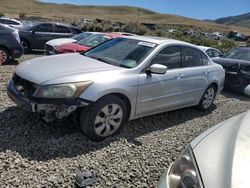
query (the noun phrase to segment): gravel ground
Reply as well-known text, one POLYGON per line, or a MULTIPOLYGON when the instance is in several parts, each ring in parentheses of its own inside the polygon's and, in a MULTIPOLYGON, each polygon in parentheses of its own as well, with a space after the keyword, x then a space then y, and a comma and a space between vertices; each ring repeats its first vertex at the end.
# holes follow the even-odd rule
MULTIPOLYGON (((16 65, 0 66, 0 159, 0 187, 74 187, 75 173, 80 170, 87 170, 96 174, 98 180, 94 187, 154 187, 163 173, 185 147, 188 143, 202 132, 212 126, 239 113, 247 111, 250 106, 250 99, 242 95, 224 92, 218 96, 211 112, 201 112, 194 108, 188 108, 145 118, 129 122, 125 127, 121 134, 115 137, 111 138, 99 143, 91 142, 82 134, 77 126, 70 123, 47 125, 40 120, 37 116, 26 112, 16 106, 6 95, 6 81, 11 78, 12 73, 16 65)), ((40 55, 38 54, 24 56, 21 61, 40 55)))

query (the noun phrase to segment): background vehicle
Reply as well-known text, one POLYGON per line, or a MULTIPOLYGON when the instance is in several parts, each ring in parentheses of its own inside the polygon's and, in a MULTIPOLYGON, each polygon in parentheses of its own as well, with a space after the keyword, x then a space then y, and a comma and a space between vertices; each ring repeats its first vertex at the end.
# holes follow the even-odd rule
POLYGON ((223 56, 223 53, 219 50, 214 48, 203 46, 198 46, 201 50, 205 52, 210 58, 219 57, 223 56))
POLYGON ((19 29, 20 28, 24 25, 19 21, 15 19, 1 17, 0 20, 0 24, 11 26, 11 27, 19 29))
POLYGON ((18 31, 8 26, 7 26, 0 24, 0 65, 6 63, 11 59, 19 58, 23 54, 23 50, 21 45, 19 36, 18 31))
POLYGON ((73 43, 81 40, 91 35, 96 34, 98 33, 96 32, 84 32, 82 33, 81 33, 70 38, 64 38, 54 39, 47 42, 46 41, 45 48, 45 54, 48 55, 52 55, 56 53, 54 51, 56 47, 62 45, 62 44, 73 43))
POLYGON ((250 47, 238 47, 233 49, 227 53, 221 58, 214 58, 213 61, 218 64, 222 65, 225 70, 226 74, 224 87, 226 88, 224 89, 232 90, 232 91, 244 93, 245 89, 250 83, 250 47))
POLYGON ((248 40, 248 38, 242 34, 236 31, 230 31, 229 34, 228 38, 233 39, 237 41, 244 41, 248 40))
POLYGON ((78 53, 59 55, 34 59, 20 64, 16 69, 15 74, 8 84, 8 95, 18 104, 22 104, 37 112, 47 121, 52 121, 56 119, 61 119, 75 113, 80 119, 80 125, 84 133, 93 140, 101 140, 118 133, 122 128, 125 121, 163 112, 190 106, 197 106, 202 110, 208 110, 212 105, 217 92, 220 92, 223 86, 224 76, 224 70, 220 65, 216 64, 203 52, 195 46, 184 42, 168 39, 138 36, 132 36, 128 37, 119 37, 104 43, 84 53, 78 53))
POLYGON ((214 40, 221 40, 225 39, 225 37, 222 33, 218 32, 214 32, 210 34, 212 35, 210 36, 212 36, 214 40))
POLYGON ((169 188, 186 187, 190 188, 207 187, 220 188, 225 187, 229 188, 238 187, 245 188, 250 187, 250 184, 248 178, 249 176, 246 170, 250 168, 250 163, 249 159, 250 153, 250 139, 249 135, 250 125, 250 112, 247 112, 229 119, 209 129, 196 138, 191 143, 182 153, 176 161, 170 166, 168 171, 161 178, 157 188, 169 188))
POLYGON ((23 46, 25 51, 33 50, 35 49, 40 50, 44 50, 44 46, 47 41, 58 38, 68 38, 80 33, 81 33, 81 30, 73 26, 65 24, 49 22, 36 22, 23 26, 19 31, 19 33, 21 40, 23 46))
POLYGON ((117 37, 121 36, 120 34, 114 33, 98 33, 85 38, 81 40, 74 43, 69 43, 58 46, 55 50, 55 53, 58 54, 67 53, 84 52, 100 44, 117 37))

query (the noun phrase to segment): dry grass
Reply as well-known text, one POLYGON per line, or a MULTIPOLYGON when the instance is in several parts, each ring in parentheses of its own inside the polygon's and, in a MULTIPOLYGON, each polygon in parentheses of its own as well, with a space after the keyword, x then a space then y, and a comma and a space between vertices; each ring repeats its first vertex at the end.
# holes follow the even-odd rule
MULTIPOLYGON (((42 3, 35 0, 11 0, 11 4, 9 0, 0 0, 0 12, 4 12, 6 16, 17 17, 19 13, 25 13, 29 16, 39 16, 47 18, 51 18, 55 19, 62 18, 66 18, 74 20, 79 19, 88 18, 92 19, 99 18, 118 21, 122 22, 126 22, 137 21, 137 16, 138 12, 136 7, 130 7, 122 6, 116 7, 94 6, 82 6, 70 5, 66 4, 62 5, 49 3, 42 3)), ((230 30, 236 30, 246 35, 250 35, 250 29, 241 27, 217 24, 210 22, 193 19, 174 15, 164 14, 159 14, 149 10, 144 9, 140 9, 140 13, 139 20, 145 22, 149 23, 164 24, 175 24, 193 26, 199 27, 210 31, 218 30, 223 32, 227 32, 230 30)))

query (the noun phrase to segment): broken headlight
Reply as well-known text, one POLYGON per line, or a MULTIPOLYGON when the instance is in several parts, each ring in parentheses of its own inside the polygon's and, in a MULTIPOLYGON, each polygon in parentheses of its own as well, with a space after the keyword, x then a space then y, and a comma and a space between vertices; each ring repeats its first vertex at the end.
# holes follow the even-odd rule
POLYGON ((84 81, 86 82, 72 83, 63 84, 53 85, 43 85, 37 88, 37 89, 34 94, 34 97, 41 98, 70 98, 77 97, 93 83, 92 81, 84 81))

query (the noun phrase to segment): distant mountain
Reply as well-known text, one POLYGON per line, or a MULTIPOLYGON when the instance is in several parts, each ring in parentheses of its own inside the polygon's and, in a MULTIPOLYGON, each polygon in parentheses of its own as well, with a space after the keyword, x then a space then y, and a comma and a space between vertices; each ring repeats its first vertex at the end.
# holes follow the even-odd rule
POLYGON ((212 20, 216 23, 221 24, 232 25, 244 27, 250 28, 250 13, 246 13, 246 14, 239 15, 237 16, 233 16, 221 18, 214 20, 212 20))

